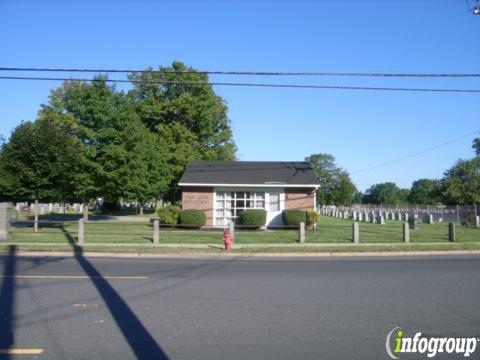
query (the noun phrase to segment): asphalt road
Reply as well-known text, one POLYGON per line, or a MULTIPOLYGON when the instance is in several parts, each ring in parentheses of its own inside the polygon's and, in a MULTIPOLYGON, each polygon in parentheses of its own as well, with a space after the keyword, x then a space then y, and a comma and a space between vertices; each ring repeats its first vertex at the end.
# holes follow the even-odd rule
MULTIPOLYGON (((239 359, 388 359, 385 346, 387 332, 400 325, 409 336, 419 331, 429 336, 480 337, 480 257, 432 257, 372 258, 247 260, 157 259, 59 258, 48 257, 38 258, 19 257, 13 253, 0 257, 0 330, 0 349, 43 349, 43 353, 35 356, 22 355, 17 358, 58 359, 239 359)), ((401 359, 418 358, 427 360, 427 355, 409 356, 402 354, 401 359)), ((478 349, 471 358, 480 358, 478 349)), ((14 356, 3 354, 0 358, 8 359, 14 356)))

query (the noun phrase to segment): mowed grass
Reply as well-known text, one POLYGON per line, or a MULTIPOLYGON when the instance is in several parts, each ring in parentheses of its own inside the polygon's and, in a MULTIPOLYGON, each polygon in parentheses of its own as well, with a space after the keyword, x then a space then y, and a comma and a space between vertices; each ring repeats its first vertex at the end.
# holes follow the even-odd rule
MULTIPOLYGON (((151 223, 145 222, 128 222, 117 221, 101 222, 91 221, 85 225, 85 243, 124 244, 143 244, 147 245, 153 243, 153 227, 151 223)), ((78 230, 78 225, 76 221, 62 223, 40 224, 40 229, 38 233, 33 233, 32 224, 14 224, 12 228, 12 241, 19 243, 47 243, 72 244, 76 241, 78 230)), ((321 216, 316 230, 306 232, 306 243, 352 243, 352 221, 321 216)), ((221 244, 222 230, 195 230, 166 228, 162 227, 160 231, 160 243, 171 244, 221 244)), ((390 220, 384 225, 365 223, 360 223, 360 242, 368 244, 380 243, 391 244, 399 244, 403 242, 403 222, 390 220)), ((287 229, 281 230, 266 230, 258 231, 237 229, 235 235, 235 244, 295 244, 298 240, 298 230, 287 229)), ((410 231, 411 243, 448 243, 448 223, 439 223, 430 225, 419 222, 418 229, 410 231)), ((480 229, 469 228, 456 224, 457 242, 480 242, 480 229)))

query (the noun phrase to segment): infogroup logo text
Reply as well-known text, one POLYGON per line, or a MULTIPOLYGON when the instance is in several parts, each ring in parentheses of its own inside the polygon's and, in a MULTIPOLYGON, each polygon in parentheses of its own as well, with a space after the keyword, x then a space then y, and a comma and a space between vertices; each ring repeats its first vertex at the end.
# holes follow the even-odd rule
POLYGON ((423 337, 421 332, 417 332, 413 337, 405 337, 404 331, 400 327, 396 327, 388 333, 386 340, 386 350, 391 359, 399 359, 400 354, 405 353, 415 353, 426 354, 428 358, 434 358, 438 353, 457 354, 463 354, 464 357, 468 357, 475 352, 478 343, 480 339, 474 337, 468 338, 440 337, 423 337), (392 336, 394 336, 394 345, 392 350, 391 344, 392 336))

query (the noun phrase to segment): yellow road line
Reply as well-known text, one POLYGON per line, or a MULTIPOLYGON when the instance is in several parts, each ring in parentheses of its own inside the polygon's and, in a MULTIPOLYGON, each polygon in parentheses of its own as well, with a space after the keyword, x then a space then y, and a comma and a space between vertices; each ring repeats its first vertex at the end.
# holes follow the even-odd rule
POLYGON ((7 278, 30 279, 45 279, 49 280, 50 279, 54 280, 63 279, 80 279, 78 280, 85 279, 87 280, 92 279, 108 279, 131 280, 137 280, 148 279, 148 276, 86 276, 64 275, 66 276, 58 275, 7 275, 1 276, 0 274, 0 278, 7 278))
POLYGON ((17 355, 38 355, 43 353, 44 349, 42 348, 13 348, 9 349, 0 349, 0 354, 17 355))

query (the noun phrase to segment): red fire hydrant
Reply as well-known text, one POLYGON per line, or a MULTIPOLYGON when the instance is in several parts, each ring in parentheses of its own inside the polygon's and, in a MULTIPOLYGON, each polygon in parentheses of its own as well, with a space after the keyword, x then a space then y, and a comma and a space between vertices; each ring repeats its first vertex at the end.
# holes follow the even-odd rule
POLYGON ((230 251, 232 248, 233 243, 233 239, 228 229, 225 229, 224 231, 223 238, 225 249, 225 251, 230 251))

